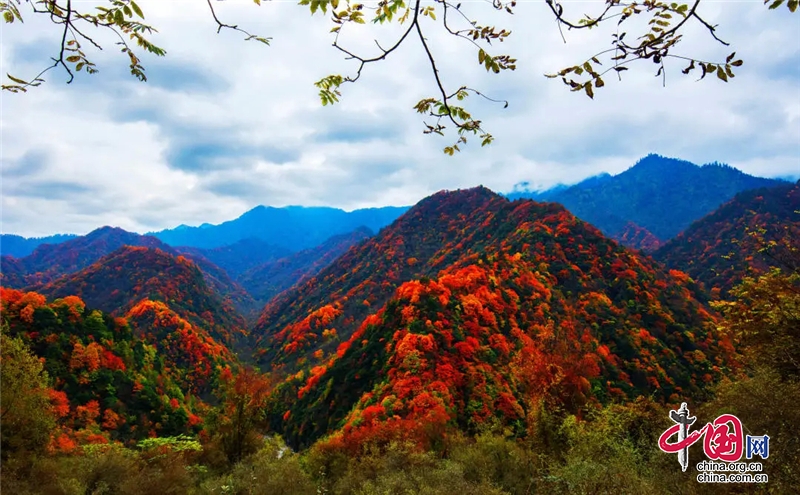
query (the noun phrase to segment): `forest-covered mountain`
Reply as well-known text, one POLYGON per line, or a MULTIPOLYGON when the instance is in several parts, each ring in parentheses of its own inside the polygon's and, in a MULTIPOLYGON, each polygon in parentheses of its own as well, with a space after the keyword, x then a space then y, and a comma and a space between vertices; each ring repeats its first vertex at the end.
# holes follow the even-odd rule
MULTIPOLYGON (((440 192, 420 202, 376 235, 364 229, 330 239, 320 246, 276 259, 263 241, 246 241, 228 249, 185 249, 183 254, 161 242, 110 229, 104 235, 153 246, 120 246, 96 236, 72 245, 91 254, 44 248, 58 269, 33 278, 42 293, 1 288, 3 492, 26 494, 63 492, 65 486, 117 493, 342 493, 403 492, 450 494, 457 481, 460 493, 609 493, 704 492, 658 449, 658 436, 670 425, 668 411, 685 401, 703 422, 724 411, 739 415, 753 432, 770 434, 770 483, 780 493, 797 484, 796 385, 797 272, 774 272, 739 286, 725 302, 711 302, 696 278, 619 244, 557 204, 507 199, 482 188, 440 192), (246 330, 241 304, 256 302, 230 274, 205 256, 209 251, 246 285, 275 293, 299 279, 267 304, 249 340, 235 338, 246 330), (267 375, 240 365, 255 357, 267 375), (241 269, 261 256, 269 260, 257 268, 241 269), (275 433, 303 452, 292 453, 275 433), (776 413, 763 415, 766 402, 776 413)), ((791 255, 797 260, 796 185, 744 193, 686 231, 676 263, 699 259, 728 245, 749 227, 763 243, 793 241, 791 255)), ((47 267, 27 259, 4 258, 4 280, 26 280, 26 263, 38 271, 47 267)), ((649 233, 630 222, 624 231, 626 242, 653 246, 649 233)), ((741 277, 759 245, 737 244, 743 255, 732 259, 741 277)))
POLYGON ((742 192, 714 212, 695 222, 685 231, 653 253, 653 257, 670 267, 682 270, 710 290, 723 296, 745 276, 762 273, 770 266, 782 267, 786 242, 800 243, 800 183, 742 192))
MULTIPOLYGON (((639 247, 634 235, 634 242, 628 243, 631 222, 636 228, 650 233, 661 242, 669 240, 688 227, 692 222, 701 218, 731 199, 738 193, 746 190, 781 185, 786 181, 751 176, 729 166, 716 163, 698 166, 687 161, 650 154, 636 163, 633 167, 617 175, 602 174, 567 188, 560 187, 547 191, 534 192, 516 191, 507 196, 511 198, 533 198, 539 200, 558 202, 578 217, 594 225, 610 236, 632 247, 639 247)), ((648 241, 641 247, 652 247, 653 243, 648 241)))
POLYGON ((283 385, 273 412, 273 425, 293 445, 306 445, 331 431, 350 439, 397 429, 421 431, 455 421, 468 432, 494 420, 525 430, 538 399, 577 411, 584 404, 647 395, 664 398, 701 393, 702 384, 716 380, 726 365, 730 346, 714 332, 713 319, 696 297, 696 287, 683 272, 667 272, 649 259, 621 247, 557 204, 508 200, 484 188, 439 193, 420 202, 380 234, 351 250, 312 279, 281 294, 268 305, 256 328, 261 362, 294 374, 283 385))
POLYGON ((82 269, 94 263, 100 258, 126 245, 158 248, 170 251, 169 247, 154 237, 131 233, 119 228, 101 227, 84 236, 75 237, 57 244, 44 244, 39 246, 29 255, 19 259, 4 255, 0 260, 0 272, 2 272, 2 284, 7 287, 18 288, 46 284, 62 276, 82 269))
POLYGON ((271 244, 257 238, 250 237, 231 244, 208 249, 184 246, 174 247, 179 252, 189 255, 194 259, 202 257, 224 270, 231 278, 237 278, 245 272, 254 268, 290 255, 294 252, 286 248, 271 244))
POLYGON ((335 208, 323 207, 306 207, 292 206, 281 208, 258 206, 235 219, 218 225, 205 225, 198 227, 181 226, 176 228, 150 234, 173 246, 187 246, 203 248, 213 248, 232 244, 247 238, 256 238, 274 246, 278 246, 291 251, 298 251, 311 248, 321 244, 334 235, 346 234, 362 227, 366 227, 376 232, 393 221, 409 208, 392 206, 354 210, 350 212, 335 208))
POLYGON ((40 288, 38 292, 50 298, 61 298, 73 295, 79 297, 91 307, 119 316, 124 316, 144 300, 163 302, 180 317, 208 330, 212 337, 229 346, 247 333, 244 319, 209 288, 199 267, 192 261, 181 255, 176 256, 157 248, 124 246, 80 271, 66 275, 40 288))
MULTIPOLYGON (((0 303, 2 307, 4 357, 14 357, 15 365, 22 365, 18 352, 8 352, 19 345, 18 338, 41 359, 52 384, 48 394, 58 426, 52 433, 51 446, 57 453, 68 453, 86 444, 104 444, 114 441, 128 442, 153 436, 166 436, 198 432, 201 428, 203 410, 207 409, 193 392, 207 388, 207 374, 198 373, 197 364, 187 366, 193 348, 178 333, 160 331, 156 325, 146 332, 139 332, 125 319, 88 307, 80 298, 73 296, 47 301, 42 294, 0 288, 0 303)), ((198 371, 205 371, 204 367, 227 366, 232 357, 225 349, 220 349, 219 356, 204 360, 198 371)), ((7 405, 20 391, 3 389, 3 404, 7 405)), ((41 418, 29 417, 34 424, 41 418)))
POLYGON ((373 232, 364 226, 350 233, 334 236, 329 239, 322 244, 313 248, 297 252, 283 258, 256 266, 241 274, 238 280, 257 301, 261 302, 262 306, 279 293, 315 275, 322 269, 331 263, 353 246, 372 236, 373 232))
POLYGON ((60 234, 51 236, 26 238, 18 235, 10 234, 0 234, 0 253, 18 258, 27 256, 33 252, 35 248, 43 244, 58 244, 78 236, 71 234, 60 234))

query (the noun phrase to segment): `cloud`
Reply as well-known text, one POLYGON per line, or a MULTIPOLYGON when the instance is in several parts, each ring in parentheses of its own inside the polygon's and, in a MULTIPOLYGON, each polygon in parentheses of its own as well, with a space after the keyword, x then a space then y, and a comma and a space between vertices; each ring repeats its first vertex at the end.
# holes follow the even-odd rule
MULTIPOLYGON (((359 65, 331 46, 330 20, 289 2, 272 2, 256 7, 246 0, 215 3, 221 20, 273 38, 271 46, 244 40, 242 34, 224 30, 219 35, 204 2, 140 1, 149 21, 160 29, 153 40, 169 52, 164 59, 141 54, 149 82, 135 82, 112 38, 100 37, 107 50, 86 50, 101 70, 94 76, 80 75, 68 86, 64 72, 50 71, 43 86, 23 95, 2 94, 2 230, 27 235, 89 231, 105 223, 141 232, 187 224, 220 223, 258 205, 328 205, 350 209, 391 204, 408 205, 437 190, 482 185, 505 192, 526 180, 534 188, 574 182, 601 172, 619 173, 649 152, 705 163, 719 160, 760 176, 796 175, 800 158, 800 97, 797 87, 800 46, 791 42, 800 27, 800 16, 770 11, 760 3, 703 3, 701 8, 745 63, 730 83, 681 76, 682 62, 669 63, 666 88, 649 67, 633 67, 620 83, 610 76, 593 101, 542 75, 586 59, 610 41, 610 31, 565 32, 565 45, 544 3, 520 2, 514 17, 495 12, 489 4, 464 2, 463 10, 487 23, 512 30, 512 37, 492 49, 517 57, 517 70, 498 75, 484 71, 469 43, 438 33, 432 20, 423 21, 442 78, 449 91, 465 83, 494 99, 510 101, 508 108, 474 95, 465 102, 497 139, 485 149, 472 139, 463 153, 447 158, 441 150, 456 138, 422 135, 424 118, 411 109, 418 100, 438 94, 427 57, 415 37, 382 62, 365 67, 357 84, 344 84, 339 105, 321 107, 313 82, 329 74, 354 75, 359 65)), ((54 53, 60 34, 43 16, 28 16, 24 25, 5 26, 0 51, 1 70, 22 77, 38 73, 54 53)), ((403 26, 368 25, 344 31, 340 43, 367 56, 380 56, 380 46, 389 47, 403 26)), ((729 49, 714 42, 700 25, 689 28, 675 53, 695 54, 713 61, 727 56, 729 49)), ((567 3, 575 18, 602 5, 567 3)))

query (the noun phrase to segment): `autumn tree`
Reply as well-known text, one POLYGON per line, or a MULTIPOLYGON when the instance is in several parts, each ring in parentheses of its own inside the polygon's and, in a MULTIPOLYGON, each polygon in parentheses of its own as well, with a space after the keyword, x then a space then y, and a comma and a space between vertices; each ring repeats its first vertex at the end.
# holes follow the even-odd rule
POLYGON ((793 230, 786 229, 783 236, 772 239, 765 238, 766 229, 750 230, 744 244, 750 245, 775 265, 770 271, 756 277, 747 277, 731 291, 732 300, 714 303, 716 308, 725 316, 721 323, 723 329, 737 339, 747 363, 754 367, 765 367, 775 371, 783 380, 796 380, 800 378, 800 241, 793 230))
MULTIPOLYGON (((496 52, 497 44, 512 35, 510 30, 486 24, 473 14, 473 7, 449 0, 384 0, 367 4, 345 0, 300 0, 299 4, 310 9, 312 15, 318 12, 331 15, 333 45, 345 58, 356 63, 355 70, 348 74, 330 74, 316 82, 322 105, 339 102, 343 85, 357 81, 367 66, 388 59, 401 45, 416 42, 422 47, 438 91, 414 105, 415 111, 433 120, 424 123, 423 133, 443 135, 448 127, 456 130, 457 141, 443 150, 452 156, 472 136, 477 136, 483 147, 495 139, 483 126, 481 121, 461 105, 468 97, 479 97, 508 107, 509 101, 493 98, 470 86, 446 87, 437 66, 437 48, 428 37, 433 30, 461 39, 474 51, 480 66, 493 74, 516 69, 517 60, 510 55, 496 52), (376 25, 399 24, 403 26, 400 35, 389 43, 381 44, 377 39, 368 47, 345 46, 340 41, 341 32, 366 24, 367 20, 376 25)), ((710 61, 679 53, 677 48, 688 26, 698 25, 705 29, 713 41, 728 46, 702 11, 701 0, 694 0, 687 4, 654 0, 607 0, 582 16, 558 0, 544 0, 559 30, 586 30, 617 21, 610 47, 597 47, 596 53, 586 60, 548 75, 561 81, 573 91, 580 91, 593 98, 595 90, 605 86, 604 77, 608 72, 620 76, 633 62, 648 61, 656 64, 658 76, 665 76, 669 59, 689 64, 681 71, 685 74, 699 72, 701 79, 710 74, 725 82, 734 77, 733 70, 744 63, 732 52, 723 59, 710 61)), ((70 0, 26 0, 24 9, 22 0, 0 1, 0 10, 6 23, 21 23, 27 15, 47 15, 61 35, 52 64, 31 79, 8 75, 11 83, 1 86, 5 91, 20 92, 41 84, 44 72, 60 67, 67 73, 67 83, 71 82, 77 72, 95 73, 99 70, 87 54, 90 49, 103 49, 96 39, 97 31, 112 31, 116 36, 122 53, 127 57, 132 75, 143 82, 147 79, 139 54, 144 51, 157 56, 166 56, 166 50, 152 43, 148 37, 157 30, 145 21, 143 10, 134 0, 97 0, 98 5, 70 0)), ((205 0, 219 33, 223 29, 240 32, 246 39, 269 45, 271 38, 252 33, 238 26, 223 22, 217 14, 214 0, 205 0)), ((514 15, 517 0, 485 0, 495 10, 514 15)), ((786 5, 791 13, 796 11, 799 0, 764 0, 770 10, 786 5)))
POLYGON ((264 409, 273 386, 269 377, 261 374, 251 368, 245 368, 234 375, 227 368, 220 378, 221 383, 218 392, 221 402, 216 414, 209 418, 210 430, 230 463, 235 463, 258 449, 265 424, 264 409))
POLYGON ((30 350, 21 338, 8 336, 5 322, 0 333, 0 420, 2 424, 0 431, 1 440, 0 449, 4 460, 14 453, 25 452, 35 453, 43 451, 47 447, 51 433, 55 427, 55 416, 51 403, 51 390, 48 383, 49 378, 42 363, 30 350))

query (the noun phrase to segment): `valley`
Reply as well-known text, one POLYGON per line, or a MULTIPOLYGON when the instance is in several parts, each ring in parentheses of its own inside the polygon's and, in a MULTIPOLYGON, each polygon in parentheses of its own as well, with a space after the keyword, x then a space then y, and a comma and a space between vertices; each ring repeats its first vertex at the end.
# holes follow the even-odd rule
MULTIPOLYGON (((181 441, 197 437, 202 465, 220 470, 251 458, 265 434, 279 448, 295 451, 340 477, 357 476, 344 467, 331 467, 339 454, 361 463, 367 454, 413 456, 414 452, 445 453, 503 445, 502 449, 545 448, 561 456, 534 481, 543 491, 549 486, 545 474, 570 466, 567 436, 557 449, 548 435, 587 435, 590 425, 613 429, 612 410, 633 422, 666 418, 666 409, 686 401, 710 411, 727 407, 747 380, 774 380, 774 390, 797 391, 791 366, 778 378, 762 367, 753 372, 752 355, 775 339, 788 339, 785 350, 795 357, 798 319, 796 290, 800 268, 800 183, 752 177, 720 164, 702 166, 650 154, 622 174, 599 176, 568 187, 500 194, 483 187, 438 192, 411 206, 345 211, 328 208, 256 208, 229 222, 139 234, 108 226, 77 236, 65 235, 39 240, 3 235, 0 265, 4 349, 17 349, 2 360, 40 366, 50 381, 31 387, 51 409, 45 441, 26 431, 3 440, 3 452, 45 452, 72 455, 100 445, 141 446, 156 438, 169 439, 163 451, 182 459, 181 441), (788 306, 779 329, 764 321, 772 336, 751 340, 750 315, 749 283, 788 306)), ((626 474, 645 486, 653 480, 627 466, 626 474)), ((487 474, 486 484, 519 493, 487 474)))

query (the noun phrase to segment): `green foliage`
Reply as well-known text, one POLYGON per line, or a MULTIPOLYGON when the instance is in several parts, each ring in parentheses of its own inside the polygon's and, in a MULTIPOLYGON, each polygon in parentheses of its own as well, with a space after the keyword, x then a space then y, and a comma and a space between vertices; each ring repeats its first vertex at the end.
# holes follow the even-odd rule
POLYGON ((203 482, 199 493, 204 494, 221 493, 243 495, 295 495, 314 494, 318 493, 310 475, 302 468, 300 456, 290 451, 279 437, 268 437, 258 451, 234 466, 230 473, 203 482))
POLYGON ((56 426, 55 417, 50 404, 48 376, 41 361, 33 354, 21 338, 8 336, 7 324, 3 320, 0 330, 0 391, 0 421, 2 421, 0 450, 3 459, 28 452, 37 453, 44 451, 50 439, 50 435, 56 426))

